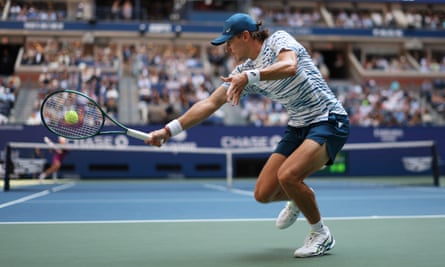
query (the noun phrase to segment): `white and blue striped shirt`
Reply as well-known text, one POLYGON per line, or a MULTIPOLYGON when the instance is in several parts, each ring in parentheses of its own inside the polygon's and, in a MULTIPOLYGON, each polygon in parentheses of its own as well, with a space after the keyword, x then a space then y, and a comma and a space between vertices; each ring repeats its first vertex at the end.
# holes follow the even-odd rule
MULTIPOLYGON (((310 56, 304 47, 289 34, 284 31, 277 31, 267 38, 263 44, 260 54, 255 60, 248 59, 244 63, 239 65, 233 70, 232 75, 246 70, 255 69, 262 69, 276 62, 279 54, 282 50, 291 50, 296 53, 298 62, 297 70, 295 75, 285 79, 262 81, 254 85, 249 85, 244 88, 243 95, 250 94, 260 94, 280 103, 285 107, 288 113, 289 119, 288 125, 295 127, 302 127, 316 122, 328 120, 329 113, 347 115, 346 111, 326 83, 317 67, 314 65, 310 56)), ((229 87, 230 83, 224 83, 224 87, 229 87)))

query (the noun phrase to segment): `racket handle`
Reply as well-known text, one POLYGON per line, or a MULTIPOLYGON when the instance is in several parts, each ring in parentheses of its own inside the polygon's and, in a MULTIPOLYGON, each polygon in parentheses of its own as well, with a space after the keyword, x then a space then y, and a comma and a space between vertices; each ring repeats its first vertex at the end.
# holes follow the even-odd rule
POLYGON ((129 136, 145 141, 146 140, 151 139, 151 135, 143 132, 141 131, 136 130, 132 129, 128 129, 126 134, 129 136))

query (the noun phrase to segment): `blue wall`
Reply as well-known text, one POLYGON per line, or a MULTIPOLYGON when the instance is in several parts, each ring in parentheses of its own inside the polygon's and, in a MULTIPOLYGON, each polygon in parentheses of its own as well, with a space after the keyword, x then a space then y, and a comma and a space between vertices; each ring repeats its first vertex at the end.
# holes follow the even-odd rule
MULTIPOLYGON (((224 155, 205 155, 181 153, 174 154, 166 153, 151 153, 112 151, 91 151, 87 153, 72 150, 66 160, 61 175, 78 175, 83 178, 94 177, 133 177, 137 178, 158 177, 224 177, 226 173, 224 155)), ((240 148, 265 147, 273 146, 279 141, 284 128, 280 127, 267 127, 261 128, 247 127, 198 126, 189 130, 169 141, 168 145, 178 147, 182 150, 193 147, 240 148)), ((420 149, 398 149, 358 151, 345 151, 342 158, 346 164, 346 175, 356 176, 369 175, 404 175, 431 174, 431 168, 424 169, 420 166, 406 166, 406 159, 415 165, 420 163, 431 155, 430 150, 426 148, 420 149)), ((445 127, 378 128, 363 128, 357 127, 352 129, 348 143, 435 140, 441 160, 445 157, 445 127)), ((44 136, 48 136, 54 139, 57 138, 42 126, 0 126, 0 147, 3 151, 7 142, 42 142, 44 136)), ((124 136, 109 135, 83 140, 71 140, 71 144, 79 146, 111 146, 144 145, 141 141, 124 136)), ((268 154, 259 155, 242 155, 234 156, 234 174, 240 173, 246 168, 259 169, 268 154), (238 161, 251 159, 255 166, 237 166, 238 161)), ((20 157, 31 157, 32 151, 26 152, 22 151, 20 157)), ((155 127, 135 127, 140 130, 149 131, 155 127)), ((441 174, 445 173, 444 166, 441 166, 441 174)), ((51 154, 47 153, 48 160, 51 154)))
MULTIPOLYGON (((186 33, 208 33, 217 34, 221 32, 222 28, 222 23, 227 17, 227 13, 222 12, 220 13, 209 13, 201 19, 189 22, 180 23, 162 22, 155 23, 135 22, 126 22, 126 23, 102 21, 93 24, 85 21, 83 22, 62 22, 30 21, 26 22, 18 21, 0 21, 0 29, 9 30, 26 35, 26 31, 53 31, 56 35, 60 31, 109 31, 115 33, 119 31, 139 33, 141 24, 147 28, 146 34, 154 33, 159 34, 166 34, 165 38, 170 34, 179 32, 186 33), (210 24, 201 22, 207 20, 210 15, 217 23, 210 24)), ((388 28, 358 29, 328 28, 326 27, 281 27, 267 26, 271 31, 275 31, 279 29, 283 29, 294 35, 337 36, 377 37, 384 38, 436 38, 441 39, 445 37, 445 31, 441 30, 429 30, 388 28)))

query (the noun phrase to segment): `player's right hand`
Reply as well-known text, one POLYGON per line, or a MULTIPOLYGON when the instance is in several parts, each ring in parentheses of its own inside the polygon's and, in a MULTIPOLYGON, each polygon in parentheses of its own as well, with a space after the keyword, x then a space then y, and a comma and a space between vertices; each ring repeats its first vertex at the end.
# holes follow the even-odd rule
POLYGON ((145 143, 145 144, 153 146, 161 147, 166 141, 169 137, 169 133, 163 128, 163 129, 156 130, 149 133, 149 135, 152 137, 144 141, 145 143))
POLYGON ((51 142, 51 141, 46 135, 43 139, 46 144, 50 144, 51 142))

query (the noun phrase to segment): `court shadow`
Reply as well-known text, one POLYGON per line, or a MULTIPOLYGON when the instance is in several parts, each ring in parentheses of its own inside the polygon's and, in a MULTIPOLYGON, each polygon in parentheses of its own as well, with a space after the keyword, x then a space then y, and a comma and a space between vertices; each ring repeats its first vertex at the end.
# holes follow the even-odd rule
MULTIPOLYGON (((238 259, 244 262, 255 263, 260 263, 270 262, 268 263, 278 262, 282 261, 286 259, 290 260, 294 259, 292 253, 292 249, 286 248, 272 248, 274 249, 270 249, 260 250, 257 252, 246 253, 242 255, 239 256, 238 259)), ((273 266, 275 265, 270 265, 273 266)))
POLYGON ((245 253, 242 255, 240 255, 234 260, 242 266, 293 266, 299 262, 306 262, 304 266, 317 266, 322 260, 323 262, 328 259, 331 254, 327 253, 322 257, 296 258, 293 255, 293 249, 287 248, 272 248, 270 249, 260 250, 257 252, 245 253))

